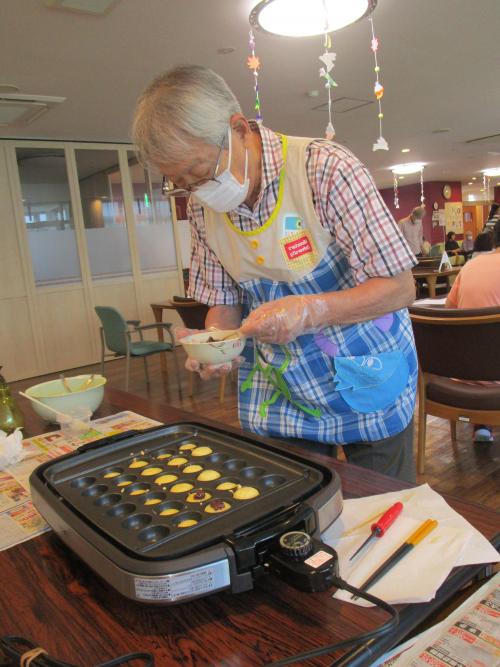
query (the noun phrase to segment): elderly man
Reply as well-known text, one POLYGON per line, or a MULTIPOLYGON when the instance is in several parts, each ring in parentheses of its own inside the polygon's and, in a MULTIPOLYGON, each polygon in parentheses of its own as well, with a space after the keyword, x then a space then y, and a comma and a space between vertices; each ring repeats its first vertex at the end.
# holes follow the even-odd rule
POLYGON ((423 254, 423 244, 424 240, 423 235, 423 220, 425 213, 425 206, 416 206, 407 217, 403 218, 399 221, 400 229, 408 244, 412 252, 416 255, 423 254))
MULTIPOLYGON (((176 186, 170 193, 192 194, 189 207, 192 241, 189 294, 210 307, 205 326, 223 329, 239 328, 248 339, 239 373, 239 415, 242 428, 335 455, 336 445, 340 445, 351 462, 410 481, 414 480, 412 428, 417 372, 415 348, 406 306, 415 298, 411 268, 416 260, 383 202, 369 173, 351 152, 332 141, 283 136, 245 118, 232 91, 218 74, 201 66, 183 66, 159 76, 142 94, 135 113, 133 135, 143 161, 158 168, 176 186)), ((218 372, 214 367, 196 368, 206 378, 218 372)))

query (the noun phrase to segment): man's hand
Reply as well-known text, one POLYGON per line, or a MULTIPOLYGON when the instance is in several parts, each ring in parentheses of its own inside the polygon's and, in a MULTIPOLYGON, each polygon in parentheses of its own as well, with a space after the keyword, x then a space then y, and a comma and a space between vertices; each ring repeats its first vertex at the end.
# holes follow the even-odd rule
POLYGON ((248 337, 252 336, 263 342, 281 344, 286 344, 305 333, 318 331, 327 326, 352 324, 373 319, 410 305, 415 300, 415 289, 411 270, 393 277, 383 278, 374 277, 355 287, 335 292, 295 296, 289 296, 264 304, 252 312, 240 328, 241 333, 248 337))
MULTIPOLYGON (((203 380, 207 380, 229 374, 233 370, 238 368, 243 363, 244 358, 240 356, 229 362, 221 364, 202 364, 196 360, 189 357, 186 359, 185 368, 189 371, 198 373, 203 380)), ((174 332, 176 339, 180 342, 182 342, 182 338, 191 334, 200 333, 205 330, 190 329, 182 327, 174 327, 174 332)))
POLYGON ((308 329, 314 326, 314 316, 323 309, 321 299, 322 295, 313 295, 311 301, 311 295, 305 296, 288 296, 275 301, 266 303, 250 313, 240 329, 241 333, 248 338, 252 336, 263 342, 270 343, 286 344, 294 340, 308 329))

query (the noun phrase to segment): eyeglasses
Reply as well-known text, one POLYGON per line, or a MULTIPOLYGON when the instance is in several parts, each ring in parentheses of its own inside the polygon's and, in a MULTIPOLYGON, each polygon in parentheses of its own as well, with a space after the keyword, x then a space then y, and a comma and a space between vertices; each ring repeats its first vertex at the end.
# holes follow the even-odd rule
POLYGON ((225 138, 225 134, 218 147, 217 159, 213 173, 211 177, 202 179, 187 187, 183 188, 170 187, 169 182, 166 176, 163 176, 162 181, 162 194, 164 197, 183 196, 188 196, 194 192, 200 187, 206 183, 211 182, 219 182, 216 177, 219 167, 225 138))

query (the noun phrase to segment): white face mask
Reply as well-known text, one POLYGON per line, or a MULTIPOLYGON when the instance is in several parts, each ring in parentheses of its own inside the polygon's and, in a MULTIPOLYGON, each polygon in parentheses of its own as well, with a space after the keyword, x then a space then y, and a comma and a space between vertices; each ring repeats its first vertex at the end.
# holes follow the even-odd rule
POLYGON ((193 195, 201 204, 218 212, 228 212, 235 209, 244 202, 247 196, 249 188, 248 169, 248 152, 246 148, 245 153, 245 173, 243 183, 239 183, 230 171, 232 150, 231 145, 232 135, 231 128, 229 130, 229 159, 228 168, 216 177, 218 182, 210 181, 202 185, 193 192, 193 195))

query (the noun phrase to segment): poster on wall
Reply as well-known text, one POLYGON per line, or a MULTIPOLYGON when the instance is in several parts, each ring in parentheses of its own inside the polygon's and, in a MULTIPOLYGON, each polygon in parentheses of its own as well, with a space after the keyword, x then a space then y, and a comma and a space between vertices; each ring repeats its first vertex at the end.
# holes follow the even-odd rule
POLYGON ((444 227, 446 227, 446 221, 445 210, 443 209, 439 209, 438 214, 438 222, 439 226, 444 227))
POLYGON ((446 223, 445 225, 447 233, 451 231, 457 234, 463 234, 463 207, 462 202, 445 202, 445 219, 446 223))

